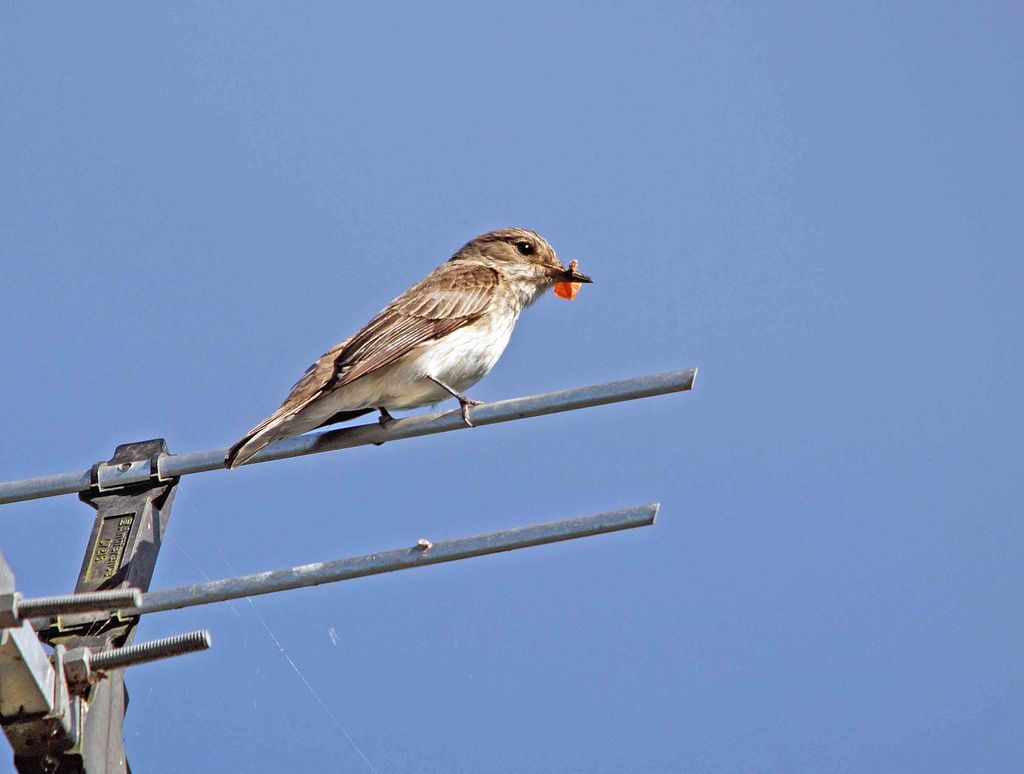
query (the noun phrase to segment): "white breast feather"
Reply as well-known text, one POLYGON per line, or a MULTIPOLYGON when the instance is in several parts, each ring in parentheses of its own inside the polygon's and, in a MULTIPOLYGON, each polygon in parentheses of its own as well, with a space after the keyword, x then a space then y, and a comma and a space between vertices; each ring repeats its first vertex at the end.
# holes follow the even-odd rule
POLYGON ((509 292, 497 294, 492 301, 491 307, 480 319, 437 340, 422 345, 392 364, 358 379, 316 403, 309 421, 323 421, 338 411, 381 407, 398 410, 414 408, 441 402, 452 396, 425 377, 434 376, 461 393, 467 391, 490 371, 506 348, 520 312, 535 301, 550 287, 551 283, 536 284, 536 274, 532 270, 528 272, 505 272, 509 292))

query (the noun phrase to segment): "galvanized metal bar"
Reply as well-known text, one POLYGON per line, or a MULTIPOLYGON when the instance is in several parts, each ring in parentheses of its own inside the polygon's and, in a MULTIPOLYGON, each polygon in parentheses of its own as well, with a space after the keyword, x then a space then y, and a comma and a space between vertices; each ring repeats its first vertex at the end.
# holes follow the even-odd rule
POLYGON ((304 565, 144 594, 142 605, 127 614, 148 613, 206 604, 346 580, 578 538, 653 524, 659 507, 656 503, 593 515, 435 543, 422 540, 415 546, 351 558, 304 565))
MULTIPOLYGON (((696 368, 483 404, 472 409, 471 418, 476 427, 531 417, 688 390, 693 386, 696 368)), ((280 440, 261 451, 249 464, 272 461, 321 452, 382 443, 438 433, 467 429, 458 409, 398 419, 383 427, 377 422, 280 440)), ((23 480, 0 483, 0 504, 53 496, 88 490, 93 485, 91 470, 87 470, 23 480)), ((226 448, 183 454, 165 454, 158 458, 157 470, 160 480, 223 468, 226 448)), ((151 473, 148 466, 140 465, 117 473, 100 470, 101 477, 123 485, 145 481, 151 473)))
POLYGON ((76 493, 88 490, 91 485, 91 470, 86 470, 46 476, 9 482, 0 483, 0 504, 76 493))

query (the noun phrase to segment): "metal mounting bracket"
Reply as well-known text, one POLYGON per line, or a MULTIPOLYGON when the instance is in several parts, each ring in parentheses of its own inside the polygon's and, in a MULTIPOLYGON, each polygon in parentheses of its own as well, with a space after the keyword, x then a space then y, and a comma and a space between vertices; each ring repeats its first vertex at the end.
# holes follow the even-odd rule
MULTIPOLYGON (((97 511, 76 587, 77 593, 126 588, 148 591, 178 483, 177 478, 161 480, 156 472, 160 456, 168 452, 163 438, 118 446, 110 461, 92 466, 92 488, 81 493, 79 498, 97 511)), ((122 671, 109 672, 107 679, 88 685, 83 695, 87 708, 78 745, 59 757, 59 771, 85 771, 91 774, 127 774, 128 767, 124 751, 122 726, 128 699, 122 671)), ((116 612, 109 614, 82 613, 56 616, 38 634, 48 644, 74 650, 85 648, 91 653, 101 655, 131 644, 139 617, 116 612)))

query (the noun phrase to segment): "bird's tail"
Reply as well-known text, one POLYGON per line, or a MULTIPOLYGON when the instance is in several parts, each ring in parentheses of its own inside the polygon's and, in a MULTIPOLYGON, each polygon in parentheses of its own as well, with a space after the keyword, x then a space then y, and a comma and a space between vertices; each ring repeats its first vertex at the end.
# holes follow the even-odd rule
POLYGON ((230 448, 224 458, 225 466, 232 469, 246 463, 262 449, 271 443, 284 437, 296 434, 288 428, 290 417, 284 417, 274 414, 253 428, 230 448))
POLYGON ((282 408, 253 428, 231 447, 225 456, 225 466, 233 469, 247 462, 267 445, 283 438, 290 437, 315 429, 358 417, 375 410, 370 408, 344 411, 338 412, 322 421, 305 417, 295 409, 282 408))

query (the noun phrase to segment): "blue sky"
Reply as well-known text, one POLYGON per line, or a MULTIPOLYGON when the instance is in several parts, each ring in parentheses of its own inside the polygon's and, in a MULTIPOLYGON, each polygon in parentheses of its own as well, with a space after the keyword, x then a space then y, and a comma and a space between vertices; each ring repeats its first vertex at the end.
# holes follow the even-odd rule
MULTIPOLYGON (((153 588, 444 539, 658 500, 664 505, 656 527, 549 547, 146 618, 139 639, 209 627, 214 650, 129 672, 128 750, 134 771, 629 772, 1011 770, 1024 754, 1024 635, 1017 611, 1022 581, 1021 379, 1022 17, 1015 3, 653 3, 388 5, 200 3, 0 7, 0 388, 7 411, 0 446, 2 480, 85 468, 125 442, 161 436, 178 452, 226 446, 272 409, 306 366, 476 233, 510 224, 534 228, 596 280, 571 305, 549 296, 524 314, 502 362, 471 394, 485 401, 699 365, 694 393, 188 478, 181 485, 153 588)), ((2 508, 0 544, 26 593, 59 593, 73 586, 92 519, 86 506, 66 497, 2 508)))

